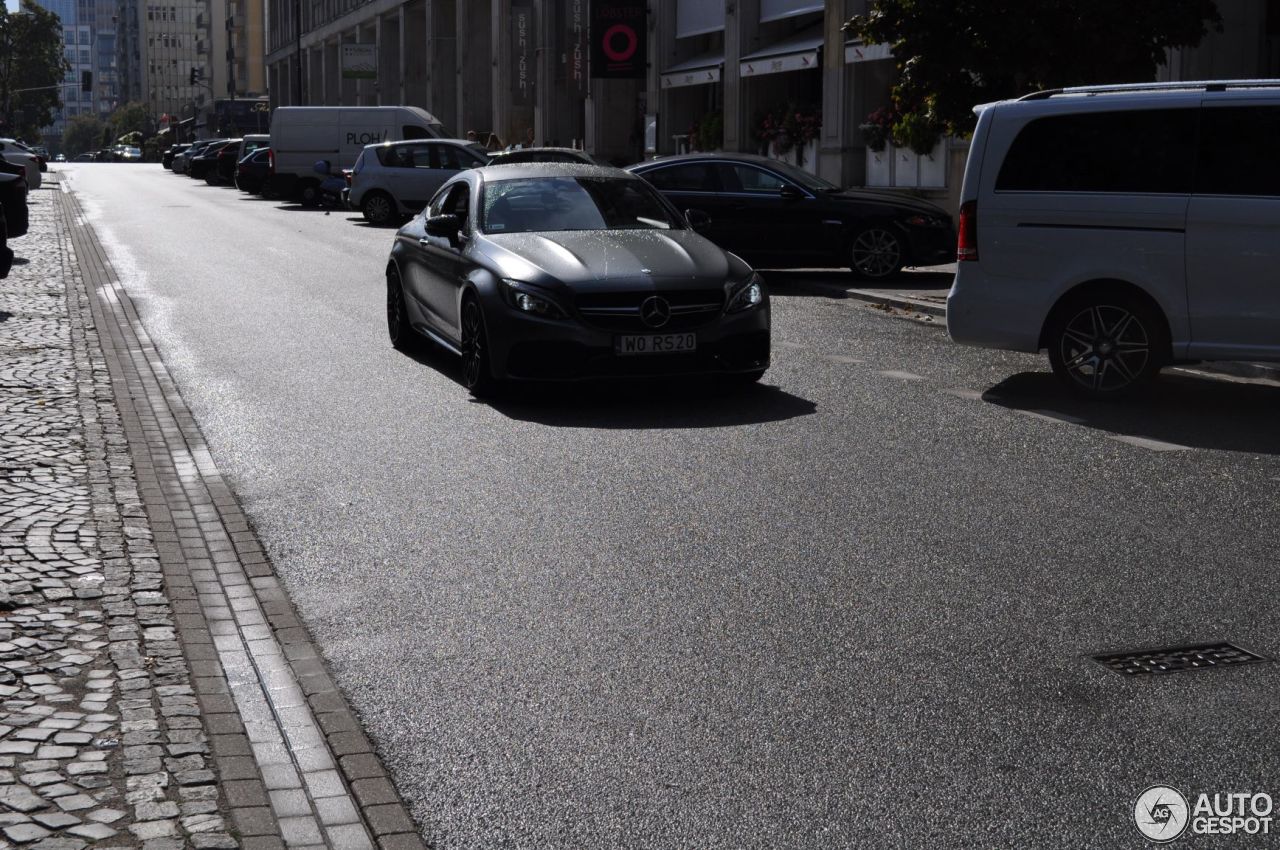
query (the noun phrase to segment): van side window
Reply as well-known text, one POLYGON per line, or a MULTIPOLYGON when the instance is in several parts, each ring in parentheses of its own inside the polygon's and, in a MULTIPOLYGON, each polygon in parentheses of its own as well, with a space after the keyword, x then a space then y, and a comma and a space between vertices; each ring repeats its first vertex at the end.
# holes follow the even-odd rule
POLYGON ((402 125, 402 140, 412 140, 432 138, 432 134, 425 128, 415 125, 402 125))
POLYGON ((1187 194, 1191 192, 1199 108, 1129 110, 1048 116, 1032 120, 1020 132, 1007 153, 996 182, 995 191, 1143 193, 1187 194))
POLYGON ((1197 194, 1280 197, 1280 160, 1276 147, 1280 142, 1280 107, 1271 106, 1241 107, 1210 107, 1203 109, 1200 152, 1195 190, 1197 194))

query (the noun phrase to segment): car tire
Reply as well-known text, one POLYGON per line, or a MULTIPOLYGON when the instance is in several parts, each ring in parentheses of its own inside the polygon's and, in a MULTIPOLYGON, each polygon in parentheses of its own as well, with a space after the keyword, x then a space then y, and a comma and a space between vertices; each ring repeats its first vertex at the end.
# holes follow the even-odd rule
POLYGON ((500 383, 493 377, 486 328, 481 307, 474 295, 469 295, 463 300, 461 330, 461 368, 463 385, 476 397, 489 397, 495 395, 500 383))
POLYGON ((213 186, 218 184, 219 181, 216 172, 210 171, 205 173, 204 179, 207 185, 213 186))
POLYGON ((386 193, 378 191, 367 192, 361 203, 361 212, 367 222, 376 226, 386 226, 398 220, 398 212, 395 201, 386 193))
POLYGON ((1131 396, 1149 388, 1167 359, 1169 348, 1167 327, 1159 311, 1145 300, 1126 293, 1111 295, 1099 292, 1071 299, 1057 309, 1050 321, 1045 338, 1051 366, 1056 376, 1074 393, 1094 399, 1118 399, 1131 396))
POLYGON ((321 198, 320 186, 318 182, 313 180, 305 180, 300 182, 297 191, 298 200, 301 205, 305 207, 314 207, 319 205, 321 198))
POLYGON ((742 386, 750 386, 758 383, 766 373, 768 369, 759 369, 747 372, 736 373, 731 376, 732 382, 736 383, 742 386))
POLYGON ((393 347, 400 351, 411 351, 416 345, 416 335, 409 321, 400 274, 395 266, 390 266, 386 272, 387 288, 387 320, 389 337, 393 347))
POLYGON ((891 230, 888 225, 872 225, 858 232, 851 241, 849 248, 850 267, 856 277, 866 280, 881 280, 893 277, 901 270, 904 264, 905 248, 902 238, 891 230))

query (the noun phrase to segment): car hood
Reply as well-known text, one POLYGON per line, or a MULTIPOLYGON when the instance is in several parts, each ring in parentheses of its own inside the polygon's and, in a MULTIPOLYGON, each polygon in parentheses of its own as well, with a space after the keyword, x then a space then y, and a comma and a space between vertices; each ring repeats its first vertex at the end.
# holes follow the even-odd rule
POLYGON ((502 276, 547 285, 563 284, 577 290, 600 290, 622 285, 632 288, 693 288, 722 285, 733 271, 745 275, 745 268, 712 243, 691 230, 617 230, 613 231, 569 231, 485 235, 487 254, 502 276))
POLYGON ((848 189, 838 192, 832 192, 823 196, 834 200, 863 203, 883 204, 911 210, 927 215, 948 217, 948 213, 940 206, 927 201, 896 193, 862 189, 848 189))

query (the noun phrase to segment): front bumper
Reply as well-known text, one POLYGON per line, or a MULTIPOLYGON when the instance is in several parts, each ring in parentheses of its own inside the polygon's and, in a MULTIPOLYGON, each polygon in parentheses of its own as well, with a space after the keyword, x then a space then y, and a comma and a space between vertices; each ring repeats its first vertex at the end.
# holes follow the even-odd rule
MULTIPOLYGON (((502 379, 552 381, 571 381, 610 377, 648 377, 752 373, 768 368, 770 361, 770 318, 768 302, 758 307, 738 313, 719 315, 716 319, 683 332, 696 333, 695 352, 620 356, 615 353, 615 331, 593 327, 578 319, 548 320, 520 313, 495 297, 495 303, 487 304, 485 314, 490 352, 495 376, 502 379)), ((644 332, 661 335, 662 329, 644 332)))

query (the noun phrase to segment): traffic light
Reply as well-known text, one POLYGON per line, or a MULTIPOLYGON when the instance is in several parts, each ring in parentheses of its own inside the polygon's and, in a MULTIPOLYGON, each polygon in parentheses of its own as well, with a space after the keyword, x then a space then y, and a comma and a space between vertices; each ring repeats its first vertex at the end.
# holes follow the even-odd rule
POLYGON ((93 71, 84 70, 81 75, 81 92, 91 93, 93 89, 92 83, 93 71))
POLYGON ((200 69, 194 67, 190 69, 189 81, 191 86, 195 86, 201 81, 202 73, 200 69))

